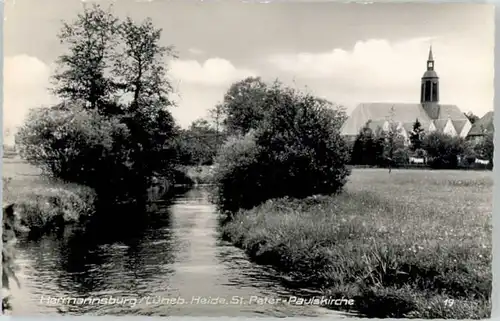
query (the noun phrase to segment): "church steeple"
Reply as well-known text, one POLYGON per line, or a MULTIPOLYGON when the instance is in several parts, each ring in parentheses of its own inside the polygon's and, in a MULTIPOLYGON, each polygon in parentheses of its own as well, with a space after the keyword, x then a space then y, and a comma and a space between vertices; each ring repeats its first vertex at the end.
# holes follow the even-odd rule
POLYGON ((429 51, 427 62, 427 69, 423 76, 421 80, 421 97, 420 101, 424 108, 432 119, 437 119, 439 112, 439 78, 436 73, 434 69, 434 61, 432 49, 432 46, 430 46, 429 51))
POLYGON ((432 45, 431 45, 429 50, 429 54, 427 62, 427 70, 429 71, 434 70, 434 62, 432 50, 432 45))

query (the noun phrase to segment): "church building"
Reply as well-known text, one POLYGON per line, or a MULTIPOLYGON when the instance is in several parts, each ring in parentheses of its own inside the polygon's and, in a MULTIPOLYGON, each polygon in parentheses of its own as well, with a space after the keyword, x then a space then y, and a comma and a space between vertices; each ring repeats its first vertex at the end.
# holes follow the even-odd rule
POLYGON ((455 105, 440 104, 439 99, 440 95, 439 78, 435 70, 434 60, 431 46, 429 50, 429 54, 427 62, 427 69, 421 79, 420 103, 362 103, 357 106, 342 127, 342 134, 350 138, 355 138, 363 127, 367 124, 373 131, 378 128, 387 129, 391 119, 396 123, 400 129, 403 136, 408 137, 413 128, 413 125, 417 119, 421 124, 423 129, 428 132, 437 131, 445 133, 454 136, 466 137, 471 129, 472 125, 470 121, 459 108, 455 105))

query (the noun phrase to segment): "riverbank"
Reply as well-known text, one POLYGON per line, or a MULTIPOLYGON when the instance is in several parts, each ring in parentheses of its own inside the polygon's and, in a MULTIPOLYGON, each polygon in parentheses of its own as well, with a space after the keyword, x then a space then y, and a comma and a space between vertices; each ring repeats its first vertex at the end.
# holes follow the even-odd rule
POLYGON ((83 217, 87 217, 93 214, 96 196, 93 190, 87 187, 75 184, 66 183, 58 180, 43 176, 40 169, 25 162, 25 161, 17 159, 9 159, 3 158, 3 205, 15 203, 15 208, 24 224, 33 231, 47 231, 59 228, 63 225, 80 221, 83 217))
POLYGON ((319 289, 326 295, 354 299, 356 311, 367 317, 462 318, 489 318, 491 307, 491 282, 492 192, 493 180, 491 172, 393 170, 391 174, 381 169, 354 169, 344 193, 334 197, 320 197, 297 201, 284 199, 270 201, 249 211, 241 212, 233 220, 222 227, 223 236, 245 250, 251 258, 260 263, 270 264, 292 277, 300 286, 319 289))

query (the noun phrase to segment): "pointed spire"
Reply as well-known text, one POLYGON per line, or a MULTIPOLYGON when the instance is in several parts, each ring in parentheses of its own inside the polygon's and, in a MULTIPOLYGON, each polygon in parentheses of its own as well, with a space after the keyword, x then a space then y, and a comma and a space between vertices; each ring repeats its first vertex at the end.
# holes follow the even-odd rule
POLYGON ((434 60, 433 57, 432 49, 432 45, 430 45, 428 60, 428 61, 432 61, 434 60))

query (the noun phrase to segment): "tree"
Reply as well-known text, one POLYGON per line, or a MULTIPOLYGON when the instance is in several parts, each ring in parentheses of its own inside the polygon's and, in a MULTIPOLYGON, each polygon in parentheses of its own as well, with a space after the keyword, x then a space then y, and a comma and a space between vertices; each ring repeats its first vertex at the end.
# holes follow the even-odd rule
POLYGON ((480 119, 480 118, 471 112, 467 112, 469 113, 464 113, 464 115, 468 118, 472 125, 473 124, 478 120, 480 119))
POLYGON ((304 94, 275 82, 266 92, 263 103, 267 110, 256 129, 251 129, 244 135, 230 137, 217 158, 218 165, 215 173, 216 191, 216 201, 222 211, 236 212, 239 208, 251 208, 267 200, 286 196, 300 198, 318 194, 330 194, 340 192, 345 184, 350 171, 346 166, 349 158, 349 149, 339 131, 346 116, 341 109, 332 109, 333 104, 309 94, 304 94))
POLYGON ((130 108, 137 109, 146 106, 158 108, 159 107, 169 106, 173 104, 169 99, 169 95, 173 89, 169 81, 166 76, 165 58, 175 58, 177 57, 172 46, 166 47, 159 44, 162 30, 155 28, 150 18, 136 24, 129 16, 125 21, 120 24, 118 30, 119 38, 122 45, 114 62, 113 72, 122 91, 132 97, 130 108))
POLYGON ((209 117, 213 124, 215 128, 216 134, 216 145, 218 149, 221 145, 222 141, 221 141, 223 134, 221 134, 221 131, 224 132, 223 126, 224 122, 224 116, 223 105, 219 103, 214 107, 214 108, 209 111, 209 117))
POLYGON ((59 39, 68 46, 68 51, 58 58, 58 71, 54 77, 54 93, 65 101, 29 117, 18 139, 23 143, 23 151, 31 161, 44 164, 52 174, 77 183, 86 184, 103 193, 98 197, 114 202, 116 198, 144 201, 145 190, 155 175, 168 176, 173 169, 175 158, 175 122, 168 108, 174 104, 168 98, 172 90, 166 74, 165 59, 174 57, 173 48, 160 45, 161 29, 155 28, 149 19, 137 24, 128 17, 124 22, 113 16, 110 10, 105 11, 98 5, 85 8, 74 22, 64 23, 59 39))
POLYGON ((264 118, 267 107, 264 103, 264 101, 268 87, 259 77, 249 77, 233 84, 231 86, 225 95, 222 103, 219 107, 223 115, 223 123, 226 130, 229 135, 238 134, 245 134, 251 129, 255 129, 264 118))
POLYGON ((211 165, 213 162, 218 150, 218 134, 211 124, 206 120, 200 119, 193 122, 188 129, 180 130, 177 143, 179 159, 180 163, 184 165, 211 165))
POLYGON ((265 100, 265 105, 268 110, 264 117, 261 127, 257 130, 256 141, 261 150, 259 162, 267 165, 263 172, 268 188, 272 191, 270 196, 275 197, 287 196, 300 198, 316 194, 329 194, 339 192, 342 188, 350 172, 345 166, 349 160, 348 147, 340 133, 340 129, 346 116, 342 108, 332 109, 333 104, 323 99, 285 87, 280 82, 276 82, 268 90, 265 100))
POLYGON ((54 86, 52 90, 56 96, 74 101, 85 101, 85 107, 93 109, 100 108, 108 104, 112 94, 115 89, 115 85, 109 75, 114 55, 113 49, 118 41, 116 36, 118 25, 118 19, 111 14, 110 10, 103 10, 97 3, 89 7, 85 7, 83 13, 77 15, 77 19, 71 23, 64 22, 61 31, 58 36, 61 43, 67 45, 69 52, 61 55, 57 60, 58 70, 51 80, 54 86))
POLYGON ((422 141, 424 132, 424 130, 421 125, 421 124, 417 118, 415 122, 413 125, 413 129, 409 135, 411 150, 414 151, 421 149, 422 145, 422 141))
POLYGON ((132 100, 126 105, 123 120, 128 126, 134 139, 128 142, 127 146, 131 151, 130 156, 138 177, 144 177, 143 186, 148 185, 148 178, 156 172, 167 169, 172 162, 175 147, 164 143, 172 139, 174 135, 174 120, 167 108, 174 104, 169 98, 172 87, 166 75, 165 58, 176 58, 173 47, 160 46, 161 34, 162 30, 155 28, 151 20, 147 19, 139 23, 135 23, 130 17, 123 22, 119 24, 118 33, 121 45, 117 49, 117 55, 114 61, 113 74, 122 94, 130 96, 132 100))
POLYGON ((458 156, 465 154, 467 146, 464 139, 460 137, 455 137, 439 132, 432 132, 425 136, 422 145, 430 158, 430 165, 434 168, 443 168, 452 169, 458 167, 458 156))
POLYGON ((401 134, 401 130, 398 125, 394 120, 395 111, 393 105, 390 110, 389 121, 389 127, 387 131, 384 131, 384 150, 383 155, 386 160, 389 167, 389 173, 391 173, 391 170, 394 163, 394 158, 395 152, 399 149, 404 148, 404 139, 401 134))
POLYGON ((473 147, 474 151, 477 157, 483 159, 488 160, 491 162, 493 161, 494 149, 493 133, 489 133, 484 136, 482 140, 473 147))
POLYGON ((354 142, 352 150, 351 159, 351 163, 355 165, 375 165, 377 160, 376 151, 376 136, 373 132, 369 126, 370 122, 369 120, 360 130, 354 142))

